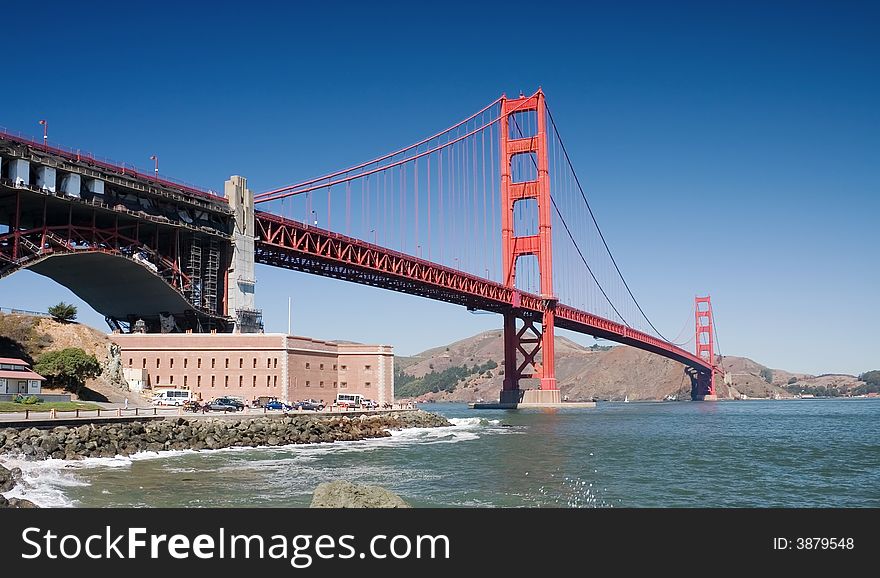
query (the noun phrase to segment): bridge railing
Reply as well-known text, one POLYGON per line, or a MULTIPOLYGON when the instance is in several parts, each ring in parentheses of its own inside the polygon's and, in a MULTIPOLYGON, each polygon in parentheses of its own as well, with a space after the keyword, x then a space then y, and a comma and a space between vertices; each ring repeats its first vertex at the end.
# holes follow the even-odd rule
POLYGON ((124 175, 179 190, 185 193, 210 199, 226 201, 225 197, 213 191, 206 191, 192 184, 169 177, 157 177, 156 175, 139 171, 132 165, 121 163, 102 157, 97 157, 91 153, 54 144, 50 146, 16 131, 10 131, 4 127, 0 127, 0 138, 24 144, 33 148, 39 150, 79 162, 85 162, 124 175))

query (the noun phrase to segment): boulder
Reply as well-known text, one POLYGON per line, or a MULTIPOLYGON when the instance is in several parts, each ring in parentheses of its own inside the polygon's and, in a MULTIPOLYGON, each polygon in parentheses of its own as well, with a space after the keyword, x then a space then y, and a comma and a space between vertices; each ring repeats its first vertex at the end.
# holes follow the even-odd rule
MULTIPOLYGON (((12 489, 16 484, 16 478, 12 470, 7 469, 0 464, 0 492, 4 492, 12 489)), ((20 478, 20 472, 19 475, 20 478)))
POLYGON ((18 498, 9 498, 7 507, 12 508, 39 508, 39 506, 30 501, 26 499, 18 498))
POLYGON ((407 508, 411 507, 400 497, 388 490, 379 486, 372 486, 356 485, 343 479, 319 484, 315 490, 310 508, 407 508))

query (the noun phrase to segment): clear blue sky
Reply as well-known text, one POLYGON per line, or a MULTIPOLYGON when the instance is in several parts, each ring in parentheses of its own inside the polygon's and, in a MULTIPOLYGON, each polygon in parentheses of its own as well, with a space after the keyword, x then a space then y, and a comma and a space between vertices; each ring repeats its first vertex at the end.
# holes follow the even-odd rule
MULTIPOLYGON (((159 154, 161 172, 216 190, 230 174, 244 174, 257 192, 370 158, 421 138, 467 115, 499 96, 543 87, 604 231, 636 295, 661 331, 674 335, 690 317, 693 294, 712 294, 722 353, 748 356, 770 366, 797 371, 856 373, 879 367, 878 343, 880 276, 877 235, 880 210, 880 4, 873 2, 598 2, 484 3, 265 3, 215 2, 209 10, 156 0, 147 4, 106 3, 3 6, 5 87, 0 102, 0 126, 40 136, 39 118, 48 118, 53 141, 151 169, 150 155, 159 154)), ((470 314, 460 307, 260 266, 257 289, 268 332, 286 330, 287 296, 292 295, 295 333, 393 344, 405 355, 501 325, 498 316, 470 314)), ((0 306, 42 310, 61 299, 79 304, 81 321, 105 328, 102 318, 63 287, 24 271, 0 281, 0 306)))

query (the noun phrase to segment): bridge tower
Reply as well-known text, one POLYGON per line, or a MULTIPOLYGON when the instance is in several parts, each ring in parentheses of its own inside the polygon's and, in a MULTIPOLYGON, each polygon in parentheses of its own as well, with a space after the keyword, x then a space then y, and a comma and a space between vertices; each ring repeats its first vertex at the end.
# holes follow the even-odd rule
POLYGON ((502 260, 503 284, 515 291, 511 310, 504 313, 504 380, 500 399, 501 403, 560 403, 560 397, 555 377, 554 358, 554 316, 557 299, 553 291, 550 182, 548 172, 547 121, 545 97, 540 89, 534 96, 513 99, 501 98, 500 132, 502 224, 502 260), (530 316, 518 307, 519 295, 515 287, 517 259, 526 255, 533 255, 537 257, 540 280, 540 292, 545 305, 543 316, 530 316), (516 203, 532 198, 537 202, 538 232, 534 235, 516 236, 514 229, 514 208, 516 203), (517 155, 529 155, 536 165, 537 179, 513 183, 511 176, 512 163, 517 155), (516 129, 511 136, 511 128, 518 129, 520 123, 511 123, 512 117, 524 113, 535 113, 537 132, 533 135, 524 135, 516 129), (540 390, 519 390, 519 380, 525 378, 540 378, 540 390), (518 320, 523 322, 518 329, 518 320))
POLYGON ((255 284, 254 263, 255 228, 254 194, 247 186, 246 178, 235 175, 225 182, 224 192, 234 216, 233 245, 233 255, 226 273, 227 300, 225 314, 234 319, 234 333, 256 333, 262 329, 262 312, 255 308, 254 293, 255 284))
POLYGON ((717 399, 715 384, 715 373, 714 329, 713 316, 710 296, 704 297, 695 297, 695 328, 696 356, 705 360, 714 368, 708 372, 695 372, 692 376, 692 399, 709 401, 717 399))

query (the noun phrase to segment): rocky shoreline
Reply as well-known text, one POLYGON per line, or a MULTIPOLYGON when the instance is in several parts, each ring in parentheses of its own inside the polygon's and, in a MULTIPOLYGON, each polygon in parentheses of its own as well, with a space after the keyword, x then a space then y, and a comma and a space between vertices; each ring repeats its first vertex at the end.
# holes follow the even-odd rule
POLYGON ((175 417, 163 420, 108 423, 89 423, 77 427, 59 426, 50 429, 28 428, 0 428, 0 454, 9 454, 39 460, 50 458, 72 460, 94 457, 126 456, 144 451, 221 449, 231 447, 252 447, 359 440, 390 436, 389 430, 417 427, 440 427, 453 425, 443 417, 418 410, 411 412, 390 412, 386 414, 354 416, 319 415, 274 417, 198 418, 175 417))
MULTIPOLYGON (((162 420, 107 423, 90 423, 75 427, 59 426, 50 429, 30 428, 0 428, 0 454, 12 455, 30 460, 58 459, 71 460, 125 456, 147 451, 219 449, 233 447, 255 447, 350 441, 391 436, 390 430, 420 427, 443 427, 453 425, 441 416, 419 410, 360 416, 318 415, 192 418, 179 417, 162 420)), ((0 466, 0 485, 5 492, 13 487, 21 474, 16 468, 9 470, 0 466)), ((6 499, 0 496, 0 507, 34 507, 26 500, 6 499)))

